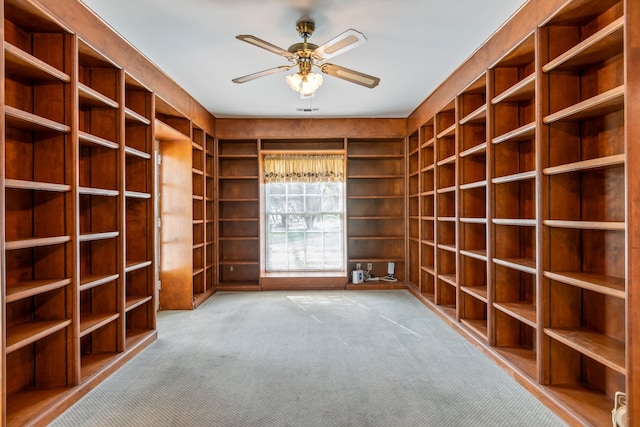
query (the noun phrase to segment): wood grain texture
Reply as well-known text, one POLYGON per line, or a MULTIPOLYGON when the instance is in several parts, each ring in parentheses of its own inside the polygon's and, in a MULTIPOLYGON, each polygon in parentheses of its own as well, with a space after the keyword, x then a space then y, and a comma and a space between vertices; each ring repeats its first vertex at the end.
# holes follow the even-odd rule
POLYGON ((257 138, 339 138, 343 137, 358 138, 404 138, 407 134, 406 119, 216 119, 216 135, 220 138, 238 139, 257 138))
POLYGON ((637 178, 637 168, 640 163, 640 129, 640 75, 635 70, 640 69, 640 3, 633 0, 626 0, 626 23, 625 27, 627 44, 625 55, 627 73, 626 78, 626 108, 625 113, 627 162, 627 183, 628 256, 627 305, 627 378, 626 382, 628 410, 629 416, 628 425, 634 427, 640 427, 640 310, 636 309, 640 306, 640 182, 637 178))

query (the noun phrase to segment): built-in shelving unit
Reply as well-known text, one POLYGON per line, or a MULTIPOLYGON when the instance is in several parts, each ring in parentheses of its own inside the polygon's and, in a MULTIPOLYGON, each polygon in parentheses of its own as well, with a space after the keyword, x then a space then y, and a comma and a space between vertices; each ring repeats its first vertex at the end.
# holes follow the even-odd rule
POLYGON ((456 103, 454 99, 437 112, 434 123, 435 183, 435 271, 434 300, 439 309, 452 318, 456 319, 458 282, 457 271, 457 251, 458 246, 457 219, 458 215, 457 194, 458 177, 457 172, 458 161, 457 150, 457 142, 456 103))
POLYGON ((457 203, 459 211, 458 231, 459 235, 458 248, 458 315, 460 322, 469 328, 485 342, 488 338, 489 289, 487 279, 487 181, 487 118, 488 114, 487 97, 487 77, 484 73, 457 96, 457 120, 459 128, 457 141, 458 149, 458 188, 457 203))
POLYGON ((432 117, 419 128, 420 154, 420 173, 419 177, 420 187, 420 277, 419 290, 421 294, 430 301, 434 303, 436 278, 435 261, 435 207, 436 203, 435 178, 435 144, 434 121, 432 117))
POLYGON ((627 368, 625 360, 626 334, 626 218, 626 181, 624 105, 625 101, 624 6, 622 1, 593 2, 592 8, 581 9, 570 6, 558 12, 543 28, 541 63, 544 88, 548 102, 542 110, 541 164, 545 191, 542 196, 545 239, 542 287, 543 296, 542 349, 549 357, 542 360, 542 381, 568 406, 580 405, 586 398, 601 416, 589 422, 604 424, 612 405, 614 391, 625 390, 627 368))
POLYGON ((2 155, 3 163, 3 202, 2 307, 4 335, 2 425, 44 424, 80 396, 78 391, 99 381, 156 338, 155 324, 153 212, 154 199, 151 122, 152 111, 151 92, 104 54, 29 1, 9 0, 4 2, 2 155))
POLYGON ((95 374, 119 352, 124 349, 124 334, 122 334, 123 272, 122 230, 124 221, 121 211, 123 200, 123 185, 121 153, 122 135, 121 105, 122 101, 122 71, 113 63, 79 39, 78 44, 78 103, 79 129, 78 166, 79 251, 80 271, 78 293, 80 308, 80 330, 81 380, 95 374), (109 146, 84 141, 83 134, 88 139, 97 138, 108 142, 109 146))
POLYGON ((376 277, 386 276, 389 261, 395 263, 395 277, 402 283, 405 279, 405 165, 405 139, 347 139, 347 257, 348 271, 353 271, 359 262, 365 270, 368 263, 372 264, 371 274, 376 277))
POLYGON ((155 316, 157 298, 155 292, 155 240, 154 209, 155 191, 154 186, 155 166, 152 133, 153 104, 152 93, 148 88, 131 76, 125 73, 124 78, 124 150, 125 238, 124 300, 125 324, 125 348, 132 348, 142 339, 156 329, 155 316))
POLYGON ((421 247, 420 226, 420 212, 421 194, 420 171, 420 158, 421 150, 419 136, 419 132, 417 131, 408 137, 408 151, 407 176, 408 186, 407 190, 408 202, 408 274, 407 281, 410 285, 419 290, 421 273, 420 266, 421 247))
MULTIPOLYGON (((420 286, 412 279, 410 289, 428 305, 484 348, 554 408, 560 408, 568 420, 587 425, 610 424, 615 391, 625 391, 628 383, 628 290, 627 286, 628 246, 628 179, 625 98, 625 1, 576 0, 568 2, 500 57, 442 107, 429 110, 418 130, 420 145, 420 246, 420 286)), ((410 222, 415 217, 411 210, 413 195, 411 184, 407 196, 410 222)), ((413 177, 412 160, 409 156, 409 178, 413 177)), ((412 136, 407 139, 411 157, 412 136)))
POLYGON ((204 162, 204 178, 205 182, 204 197, 204 231, 205 255, 204 266, 205 270, 204 283, 204 289, 208 292, 215 292, 217 281, 217 276, 216 267, 217 263, 216 240, 217 233, 216 214, 216 176, 215 155, 216 151, 215 144, 215 138, 207 133, 204 142, 205 155, 204 162))
POLYGON ((537 319, 538 271, 536 265, 538 255, 537 238, 539 231, 537 217, 537 199, 536 104, 535 97, 536 75, 536 35, 532 33, 498 61, 490 70, 491 86, 491 114, 490 133, 492 153, 490 167, 492 196, 490 201, 491 223, 491 242, 493 246, 490 274, 492 278, 492 304, 493 338, 491 343, 502 356, 508 360, 524 374, 534 380, 538 380, 537 361, 539 331, 537 319))
POLYGON ((72 77, 74 64, 64 53, 74 47, 74 39, 64 28, 48 20, 40 26, 31 25, 28 21, 33 12, 11 9, 5 11, 4 36, 4 126, 3 133, 4 233, 3 322, 5 333, 3 353, 5 370, 3 405, 7 422, 21 424, 29 420, 31 410, 44 410, 48 403, 62 397, 78 380, 79 370, 74 359, 79 353, 78 341, 74 340, 76 328, 74 304, 78 278, 75 262, 76 254, 75 171, 66 165, 76 163, 78 156, 72 136, 74 106, 72 77))
POLYGON ((220 140, 218 142, 217 195, 218 209, 218 286, 222 289, 259 289, 260 269, 259 200, 258 140, 220 140))
POLYGON ((192 291, 195 308, 215 292, 214 263, 213 258, 215 253, 214 246, 215 226, 213 213, 214 189, 213 159, 214 153, 213 138, 203 130, 193 125, 192 132, 192 226, 193 231, 192 238, 192 291))
MULTIPOLYGON (((160 267, 160 309, 194 309, 215 292, 214 282, 207 281, 207 259, 206 250, 213 248, 207 244, 206 227, 207 192, 206 187, 208 177, 211 184, 211 174, 205 173, 207 158, 207 133, 190 120, 187 116, 161 98, 155 97, 155 138, 158 142, 161 161, 159 177, 161 234, 160 267), (192 254, 188 258, 183 255, 192 254)), ((209 153, 212 145, 209 141, 209 153)))

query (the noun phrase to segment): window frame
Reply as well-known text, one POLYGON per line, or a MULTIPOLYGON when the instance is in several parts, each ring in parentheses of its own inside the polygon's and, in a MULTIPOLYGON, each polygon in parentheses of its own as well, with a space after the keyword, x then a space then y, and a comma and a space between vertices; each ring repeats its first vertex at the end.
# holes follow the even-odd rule
POLYGON ((267 209, 267 190, 264 175, 264 158, 269 155, 276 154, 311 155, 323 155, 338 154, 343 156, 344 167, 345 171, 347 162, 346 150, 310 150, 306 151, 298 150, 261 150, 260 155, 260 187, 259 191, 260 205, 260 264, 261 276, 276 276, 283 275, 291 277, 317 277, 317 274, 331 276, 345 276, 348 264, 347 225, 347 179, 346 174, 341 182, 342 184, 341 200, 342 208, 341 215, 342 239, 341 237, 342 255, 342 269, 272 270, 267 270, 267 259, 268 243, 267 234, 269 231, 267 221, 268 216, 267 209))

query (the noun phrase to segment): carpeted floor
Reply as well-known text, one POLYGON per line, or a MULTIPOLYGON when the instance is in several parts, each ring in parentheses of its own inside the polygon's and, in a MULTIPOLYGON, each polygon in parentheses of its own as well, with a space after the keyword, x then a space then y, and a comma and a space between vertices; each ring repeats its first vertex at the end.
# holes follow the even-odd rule
POLYGON ((78 402, 50 425, 55 426, 435 426, 562 426, 561 421, 508 375, 449 327, 406 291, 298 291, 294 292, 218 293, 194 311, 168 311, 159 313, 158 323, 159 339, 78 402))

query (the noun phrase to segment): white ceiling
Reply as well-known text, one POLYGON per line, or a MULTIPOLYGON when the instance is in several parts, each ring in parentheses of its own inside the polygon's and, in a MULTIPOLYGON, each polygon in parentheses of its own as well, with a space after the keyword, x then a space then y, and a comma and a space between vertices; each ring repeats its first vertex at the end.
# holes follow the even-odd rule
POLYGON ((372 117, 405 118, 453 71, 518 9, 524 4, 524 0, 138 0, 82 0, 95 12, 217 117, 372 117), (285 49, 301 40, 295 28, 296 21, 307 14, 317 25, 310 42, 320 45, 351 27, 364 33, 368 40, 365 44, 333 58, 328 62, 380 77, 379 87, 370 89, 326 75, 322 86, 311 100, 303 100, 284 83, 284 74, 271 75, 243 84, 232 83, 233 78, 289 63, 284 58, 236 39, 237 34, 251 34, 285 49), (319 109, 311 113, 296 109, 319 109))

